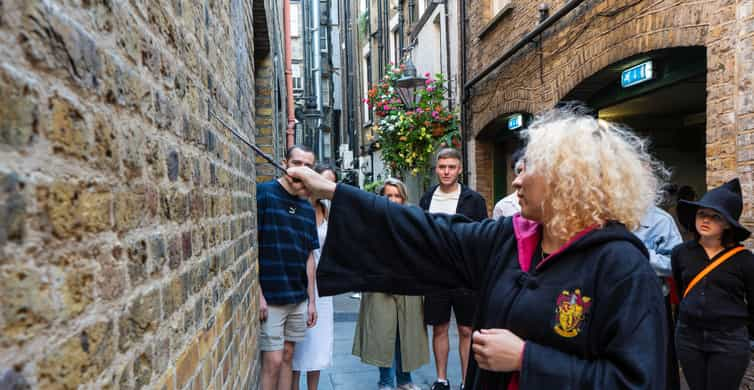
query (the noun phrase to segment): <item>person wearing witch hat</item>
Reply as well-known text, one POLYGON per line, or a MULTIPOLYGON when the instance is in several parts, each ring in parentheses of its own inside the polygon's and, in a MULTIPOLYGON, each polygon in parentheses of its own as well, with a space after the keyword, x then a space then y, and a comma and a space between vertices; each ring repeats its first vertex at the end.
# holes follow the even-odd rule
POLYGON ((751 235, 738 221, 743 209, 741 187, 737 178, 707 192, 698 202, 680 200, 677 211, 680 221, 695 237, 673 249, 671 259, 674 278, 678 291, 682 294, 675 337, 677 354, 686 380, 691 390, 705 389, 726 390, 738 389, 750 360, 750 336, 754 335, 751 320, 754 316, 754 255, 740 244, 751 235))

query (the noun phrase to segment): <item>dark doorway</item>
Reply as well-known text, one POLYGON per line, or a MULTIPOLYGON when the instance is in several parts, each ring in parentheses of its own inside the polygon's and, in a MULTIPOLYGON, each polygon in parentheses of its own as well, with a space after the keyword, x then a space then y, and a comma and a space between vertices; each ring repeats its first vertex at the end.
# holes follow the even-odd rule
POLYGON ((650 152, 670 169, 672 174, 670 182, 679 186, 691 185, 698 195, 706 191, 706 49, 702 47, 683 47, 656 51, 642 54, 609 66, 583 82, 562 100, 577 100, 586 102, 599 118, 627 125, 637 133, 650 139, 650 152), (621 74, 624 70, 651 60, 654 67, 654 78, 646 82, 627 88, 621 87, 621 74))

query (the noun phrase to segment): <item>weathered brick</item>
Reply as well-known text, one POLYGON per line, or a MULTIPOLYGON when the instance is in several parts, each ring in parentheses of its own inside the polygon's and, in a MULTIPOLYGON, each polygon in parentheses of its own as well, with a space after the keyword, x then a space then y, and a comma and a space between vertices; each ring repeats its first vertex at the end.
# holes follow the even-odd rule
POLYGON ((53 152, 77 157, 83 159, 89 159, 90 131, 80 107, 69 100, 58 96, 53 96, 48 103, 50 111, 50 116, 49 123, 45 126, 47 131, 46 135, 53 145, 53 152))
POLYGON ((191 377, 197 369, 199 361, 197 341, 193 340, 186 348, 176 362, 176 385, 181 388, 188 383, 191 377))
POLYGON ((75 209, 74 205, 75 199, 78 195, 77 186, 68 182, 58 181, 47 187, 40 187, 38 190, 38 201, 46 207, 47 215, 53 233, 58 237, 63 239, 71 237, 76 234, 77 224, 75 216, 75 209))
POLYGON ((10 75, 9 69, 4 66, 0 68, 0 143, 18 147, 28 146, 37 130, 38 116, 38 106, 35 93, 28 83, 10 75))
POLYGON ((99 297, 107 301, 114 300, 121 297, 127 286, 127 267, 124 266, 122 257, 124 255, 122 247, 117 245, 112 247, 96 248, 93 254, 99 265, 99 270, 96 275, 96 283, 99 297))
POLYGON ((96 189, 85 191, 80 194, 77 203, 77 214, 83 228, 91 232, 99 232, 107 230, 111 227, 111 215, 112 195, 107 191, 103 189, 96 189))
POLYGON ((23 240, 25 234, 26 212, 26 202, 23 195, 20 191, 21 183, 16 173, 0 173, 0 248, 8 241, 19 242, 23 240))
POLYGON ((122 352, 139 342, 146 333, 155 331, 157 329, 161 314, 160 309, 160 290, 156 288, 152 288, 134 299, 127 308, 125 308, 119 321, 119 327, 120 333, 119 346, 122 352))
POLYGON ((50 70, 64 69, 71 80, 85 88, 96 88, 99 84, 101 65, 97 52, 97 48, 93 37, 70 19, 55 11, 51 6, 37 2, 29 2, 24 10, 23 20, 25 25, 20 37, 21 46, 29 60, 50 70))
POLYGON ((59 388, 66 389, 75 389, 93 379, 107 366, 113 358, 115 351, 115 343, 113 337, 113 326, 111 321, 101 321, 87 327, 66 339, 62 344, 50 349, 37 366, 37 373, 41 389, 48 389, 59 388))
POLYGON ((1 341, 4 336, 23 339, 27 338, 40 328, 45 326, 54 319, 57 313, 56 309, 53 305, 52 294, 52 287, 40 272, 32 268, 20 266, 2 266, 0 270, 0 316, 1 341))
POLYGON ((22 390, 31 389, 31 388, 28 382, 21 372, 14 368, 9 368, 5 369, 0 369, 0 389, 18 390, 22 390))
POLYGON ((164 317, 167 319, 181 307, 185 301, 186 297, 183 286, 181 277, 175 277, 162 287, 162 292, 164 317))
POLYGON ((65 317, 72 318, 82 313, 94 301, 95 295, 95 270, 91 267, 77 267, 67 269, 66 271, 64 284, 61 289, 65 317))
POLYGON ((158 271, 162 268, 166 261, 167 257, 166 247, 164 239, 160 235, 156 235, 149 238, 149 250, 150 258, 158 271))
MULTIPOLYGON (((152 346, 148 346, 146 351, 140 354, 133 362, 133 373, 136 389, 146 387, 150 383, 153 372, 153 357, 152 346)), ((158 345, 153 348, 160 348, 158 345)))
POLYGON ((180 234, 175 236, 171 237, 168 243, 168 257, 169 261, 168 264, 171 269, 176 269, 180 266, 182 259, 182 240, 180 234))
POLYGON ((167 167, 168 177, 170 181, 176 181, 179 174, 179 156, 177 150, 170 150, 167 155, 166 162, 167 160, 167 167))
POLYGON ((127 268, 130 280, 132 285, 137 285, 143 282, 151 273, 157 270, 150 269, 148 259, 147 244, 146 240, 142 239, 127 244, 127 255, 128 257, 127 268))

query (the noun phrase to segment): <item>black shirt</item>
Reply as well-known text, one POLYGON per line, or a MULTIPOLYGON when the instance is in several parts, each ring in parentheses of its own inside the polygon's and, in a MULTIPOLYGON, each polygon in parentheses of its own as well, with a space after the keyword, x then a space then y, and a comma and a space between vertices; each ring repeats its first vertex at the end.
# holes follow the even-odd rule
MULTIPOLYGON (((704 329, 729 330, 751 325, 750 319, 754 317, 754 255, 747 249, 736 254, 718 266, 695 285, 686 297, 682 299, 679 309, 679 321, 687 325, 704 329)), ((701 245, 695 239, 679 245, 673 249, 671 257, 673 276, 677 286, 677 291, 682 295, 688 285, 698 273, 702 271, 708 264, 726 253, 727 249, 710 259, 701 245)))

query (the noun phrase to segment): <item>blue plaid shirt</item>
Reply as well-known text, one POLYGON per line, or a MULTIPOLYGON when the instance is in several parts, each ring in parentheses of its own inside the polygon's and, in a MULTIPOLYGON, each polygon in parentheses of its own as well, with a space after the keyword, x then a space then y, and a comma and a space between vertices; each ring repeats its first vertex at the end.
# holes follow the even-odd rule
POLYGON ((315 213, 308 200, 289 194, 276 179, 268 182, 257 184, 257 211, 259 254, 259 278, 263 294, 268 304, 281 305, 301 302, 307 299, 307 287, 306 262, 311 251, 319 247, 316 225, 315 213))

